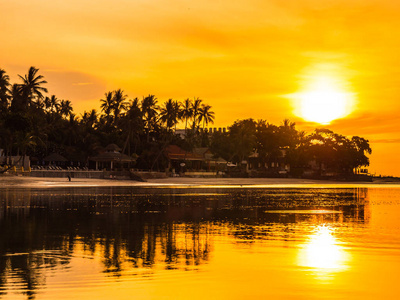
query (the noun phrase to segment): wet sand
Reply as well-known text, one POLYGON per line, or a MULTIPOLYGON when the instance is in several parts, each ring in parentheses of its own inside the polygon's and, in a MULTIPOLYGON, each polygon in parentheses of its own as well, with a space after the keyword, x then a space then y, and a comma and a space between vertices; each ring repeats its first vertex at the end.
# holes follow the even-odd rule
POLYGON ((299 179, 285 178, 180 178, 150 179, 146 182, 141 182, 130 180, 96 179, 78 178, 74 178, 69 182, 67 178, 35 177, 9 176, 0 176, 0 188, 6 188, 10 187, 21 188, 41 188, 64 187, 108 187, 112 186, 129 187, 196 187, 218 186, 225 187, 308 187, 312 186, 325 187, 332 187, 337 186, 342 187, 369 186, 375 186, 384 184, 386 186, 399 186, 399 183, 381 181, 369 182, 344 182, 320 180, 299 179))

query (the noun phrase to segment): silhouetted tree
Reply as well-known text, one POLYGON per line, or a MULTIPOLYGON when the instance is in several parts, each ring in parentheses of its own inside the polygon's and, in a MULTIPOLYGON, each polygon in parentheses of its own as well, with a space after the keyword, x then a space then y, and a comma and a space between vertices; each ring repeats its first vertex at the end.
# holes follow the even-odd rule
POLYGON ((22 96, 23 101, 23 105, 26 106, 31 105, 35 100, 40 101, 44 97, 42 93, 47 93, 48 91, 46 87, 45 89, 42 85, 47 83, 42 75, 37 74, 39 70, 33 66, 28 70, 28 74, 24 76, 18 75, 22 81, 22 84, 20 85, 22 96))
POLYGON ((200 120, 200 111, 202 103, 202 100, 198 98, 196 98, 192 103, 192 125, 192 129, 193 133, 195 133, 198 127, 200 120))
POLYGON ((166 101, 160 109, 160 119, 162 123, 166 125, 167 130, 169 130, 173 128, 179 122, 180 104, 176 101, 169 99, 170 100, 166 101))
POLYGON ((146 139, 148 143, 150 140, 150 133, 151 131, 156 129, 157 125, 158 117, 158 110, 157 99, 154 95, 150 95, 142 99, 142 101, 141 108, 145 127, 147 139, 146 139))
POLYGON ((183 101, 182 108, 182 112, 181 110, 182 117, 185 121, 185 135, 187 135, 187 126, 188 122, 192 117, 193 115, 192 102, 190 99, 186 99, 183 101))
POLYGON ((3 69, 0 69, 0 116, 3 115, 4 117, 4 114, 8 108, 9 104, 10 96, 10 92, 9 88, 11 85, 9 81, 9 77, 3 69))
POLYGON ((199 112, 199 122, 203 122, 203 132, 206 125, 207 126, 209 123, 214 124, 215 114, 212 110, 211 112, 211 106, 209 105, 204 105, 204 104, 200 107, 199 112))

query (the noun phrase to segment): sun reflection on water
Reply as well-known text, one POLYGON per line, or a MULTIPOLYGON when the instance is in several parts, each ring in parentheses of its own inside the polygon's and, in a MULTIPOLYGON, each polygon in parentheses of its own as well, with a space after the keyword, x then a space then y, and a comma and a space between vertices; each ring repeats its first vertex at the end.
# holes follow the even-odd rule
POLYGON ((329 275, 332 273, 346 270, 348 267, 349 255, 345 250, 343 246, 341 246, 336 238, 333 234, 333 230, 327 225, 320 225, 310 237, 308 241, 300 251, 299 260, 299 265, 305 267, 313 269, 317 275, 329 275))

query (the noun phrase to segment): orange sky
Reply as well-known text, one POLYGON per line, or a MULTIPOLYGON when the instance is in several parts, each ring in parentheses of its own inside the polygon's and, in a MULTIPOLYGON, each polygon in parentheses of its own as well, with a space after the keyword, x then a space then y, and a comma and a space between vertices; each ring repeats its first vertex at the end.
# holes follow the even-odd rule
POLYGON ((99 101, 106 91, 122 88, 130 98, 153 94, 162 102, 169 98, 180 99, 199 97, 212 106, 216 114, 216 126, 226 126, 241 118, 265 119, 277 125, 286 117, 296 122, 300 129, 312 130, 319 124, 306 122, 294 113, 293 101, 288 95, 304 90, 304 81, 317 76, 313 70, 324 73, 334 73, 335 78, 346 90, 354 95, 355 105, 350 115, 334 121, 327 127, 343 135, 359 135, 370 139, 373 150, 370 171, 382 174, 400 176, 400 158, 398 154, 400 139, 400 100, 400 75, 396 64, 400 45, 400 2, 389 0, 346 0, 342 1, 292 0, 195 1, 191 0, 68 0, 38 0, 34 1, 2 0, 0 16, 1 37, 0 65, 10 76, 12 82, 17 82, 17 74, 25 74, 30 66, 38 67, 47 80, 50 94, 56 94, 58 98, 71 100, 76 113, 99 107, 99 101))

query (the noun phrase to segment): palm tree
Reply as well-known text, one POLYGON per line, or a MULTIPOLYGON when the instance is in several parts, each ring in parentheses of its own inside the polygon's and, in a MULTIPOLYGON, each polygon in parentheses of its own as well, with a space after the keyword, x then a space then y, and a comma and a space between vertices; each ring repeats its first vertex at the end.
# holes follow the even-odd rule
POLYGON ((9 81, 9 77, 3 69, 0 69, 0 112, 5 111, 8 107, 10 96, 10 92, 9 88, 10 84, 9 81))
POLYGON ((83 124, 92 129, 97 121, 98 116, 97 115, 97 111, 94 109, 93 108, 90 112, 86 112, 86 110, 82 116, 81 121, 82 125, 83 124))
POLYGON ((28 73, 23 77, 20 75, 18 75, 23 82, 21 85, 21 89, 25 104, 26 105, 30 105, 35 98, 41 100, 43 97, 43 92, 47 93, 49 91, 45 88, 41 86, 48 82, 42 79, 45 78, 41 75, 37 75, 39 69, 32 66, 28 71, 28 73))
POLYGON ((192 116, 193 120, 192 127, 193 132, 195 132, 197 126, 199 121, 199 114, 202 102, 202 100, 198 98, 192 102, 192 116))
POLYGON ((141 112, 139 100, 140 99, 136 98, 131 100, 126 113, 121 120, 121 125, 124 129, 124 131, 127 135, 125 141, 122 153, 125 153, 126 148, 128 148, 128 155, 132 154, 130 149, 131 141, 135 142, 134 152, 136 152, 138 144, 140 140, 140 136, 139 135, 143 127, 142 110, 141 112))
POLYGON ((25 162, 25 157, 29 148, 33 148, 37 145, 36 141, 37 137, 32 134, 34 133, 30 132, 18 132, 16 135, 16 142, 15 144, 17 148, 17 153, 18 155, 22 155, 22 163, 24 166, 25 162))
POLYGON ((150 132, 155 126, 157 122, 158 113, 157 112, 158 107, 157 104, 157 97, 156 99, 154 95, 149 95, 142 100, 142 104, 141 106, 147 135, 147 142, 149 142, 149 136, 150 132))
POLYGON ((170 99, 164 103, 163 107, 161 107, 160 112, 160 118, 163 123, 166 124, 167 130, 171 129, 171 128, 177 124, 179 120, 179 116, 180 104, 178 101, 174 101, 170 99))
POLYGON ((64 142, 69 146, 75 145, 78 143, 80 135, 79 132, 79 123, 75 115, 71 111, 68 115, 69 117, 68 124, 66 128, 65 127, 66 131, 65 140, 64 142))
POLYGON ((105 98, 100 100, 101 104, 100 106, 101 110, 105 114, 107 122, 109 122, 110 118, 112 117, 111 114, 113 106, 113 92, 108 92, 106 93, 105 94, 105 98))
MULTIPOLYGON (((55 112, 59 112, 59 111, 61 104, 59 100, 55 95, 52 95, 50 99, 50 107, 51 111, 57 113, 55 112)), ((45 104, 46 106, 46 101, 45 104)))
POLYGON ((190 99, 185 99, 182 105, 181 116, 185 121, 185 136, 187 133, 187 126, 188 120, 192 117, 193 113, 192 107, 192 103, 190 99))
POLYGON ((119 90, 114 91, 114 95, 112 98, 113 103, 111 108, 113 113, 114 119, 114 123, 117 123, 119 116, 120 115, 122 111, 126 110, 128 103, 129 102, 125 101, 127 96, 125 94, 124 96, 124 91, 121 89, 117 89, 119 90))
POLYGON ((98 126, 98 115, 96 110, 92 108, 92 110, 88 112, 84 112, 79 123, 80 132, 81 148, 86 155, 93 155, 95 147, 99 145, 99 142, 96 133, 96 126, 98 126))
POLYGON ((173 102, 173 110, 176 115, 176 119, 177 119, 175 123, 175 133, 176 131, 176 127, 178 123, 182 118, 181 116, 182 112, 182 104, 176 100, 176 101, 173 102))
POLYGON ((101 104, 100 106, 102 111, 103 112, 107 115, 109 115, 111 113, 113 104, 113 92, 108 92, 106 93, 105 94, 105 98, 100 100, 101 104))
POLYGON ((106 115, 106 119, 109 124, 116 125, 120 116, 121 112, 122 112, 127 109, 126 108, 128 104, 128 102, 124 100, 128 96, 124 95, 124 91, 121 89, 119 89, 114 91, 105 93, 105 99, 101 99, 101 108, 105 115, 106 115))
POLYGON ((13 84, 11 88, 10 95, 11 93, 11 110, 14 112, 19 112, 24 110, 25 108, 26 110, 26 105, 25 105, 20 84, 13 84))
POLYGON ((60 107, 60 111, 61 115, 66 117, 72 113, 73 109, 70 100, 61 100, 60 107))
POLYGON ((203 121, 203 132, 205 127, 205 126, 209 124, 209 123, 214 124, 215 114, 212 110, 211 112, 211 106, 209 105, 204 105, 204 104, 200 107, 199 112, 199 122, 203 121))
POLYGON ((51 101, 50 97, 46 96, 43 102, 44 106, 44 108, 48 113, 51 109, 51 101))
POLYGON ((289 146, 292 150, 296 145, 298 141, 298 133, 295 127, 295 122, 292 122, 288 119, 284 119, 281 126, 280 126, 278 131, 280 142, 280 146, 284 147, 289 146))
POLYGON ((294 122, 292 122, 288 119, 284 119, 282 123, 282 127, 286 128, 287 129, 295 129, 295 127, 296 123, 294 122))

